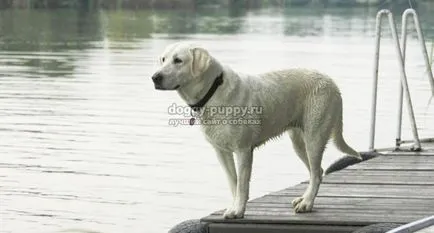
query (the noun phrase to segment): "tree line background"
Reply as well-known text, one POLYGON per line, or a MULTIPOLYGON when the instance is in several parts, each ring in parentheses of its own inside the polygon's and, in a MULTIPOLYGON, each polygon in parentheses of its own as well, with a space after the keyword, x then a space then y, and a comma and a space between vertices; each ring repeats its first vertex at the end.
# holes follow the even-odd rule
POLYGON ((420 3, 432 5, 434 0, 0 0, 0 8, 46 8, 50 9, 57 8, 76 8, 95 9, 99 8, 110 9, 120 9, 125 8, 129 9, 152 8, 187 8, 192 9, 203 6, 232 7, 239 7, 254 8, 266 6, 300 6, 313 5, 351 7, 381 6, 382 7, 389 5, 411 5, 415 7, 420 3))

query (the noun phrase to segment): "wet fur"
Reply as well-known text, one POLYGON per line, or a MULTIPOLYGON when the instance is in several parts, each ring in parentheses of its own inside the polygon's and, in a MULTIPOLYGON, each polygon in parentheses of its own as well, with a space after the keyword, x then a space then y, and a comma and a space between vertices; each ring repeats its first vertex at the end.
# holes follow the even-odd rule
MULTIPOLYGON (((233 202, 224 214, 224 218, 243 218, 249 191, 249 187, 253 158, 253 150, 270 140, 288 132, 293 144, 295 151, 310 172, 309 186, 301 197, 294 199, 292 203, 294 210, 299 213, 311 211, 322 179, 321 161, 325 146, 329 139, 333 138, 336 146, 343 152, 360 159, 360 154, 346 144, 342 136, 342 99, 338 88, 331 78, 314 70, 302 69, 289 69, 265 73, 257 75, 241 74, 220 63, 203 48, 188 43, 177 43, 167 47, 160 59, 165 58, 157 72, 164 77, 163 85, 165 89, 170 90, 179 85, 177 91, 187 104, 193 104, 199 101, 210 88, 216 77, 223 71, 224 82, 217 90, 205 107, 214 106, 259 106, 263 108, 261 114, 247 116, 261 121, 260 125, 201 125, 204 135, 214 148, 228 180, 233 197, 233 202), (182 64, 175 64, 172 60, 179 57, 183 60, 182 64)), ((236 119, 240 116, 211 115, 206 113, 200 118, 204 120, 221 119, 236 119)))

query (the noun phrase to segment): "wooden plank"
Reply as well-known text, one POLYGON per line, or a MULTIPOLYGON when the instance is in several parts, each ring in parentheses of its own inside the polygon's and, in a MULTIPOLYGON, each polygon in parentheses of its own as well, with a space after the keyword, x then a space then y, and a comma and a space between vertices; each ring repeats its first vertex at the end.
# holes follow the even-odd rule
MULTIPOLYGON (((390 155, 388 156, 379 156, 372 159, 375 159, 376 163, 386 163, 391 164, 398 163, 396 164, 403 163, 416 164, 420 164, 427 163, 432 164, 434 159, 434 156, 404 156, 390 155)), ((367 159, 366 164, 369 160, 369 162, 374 162, 367 159)))
POLYGON ((434 171, 409 171, 405 170, 401 171, 381 170, 372 170, 368 172, 361 170, 343 170, 338 173, 332 173, 328 175, 324 176, 322 183, 333 184, 349 184, 353 183, 364 184, 396 184, 419 185, 434 185, 434 171))
MULTIPOLYGON (((338 212, 350 212, 355 210, 359 211, 363 211, 367 213, 371 211, 378 211, 377 209, 391 210, 399 212, 404 211, 413 213, 414 212, 421 212, 425 213, 429 212, 433 209, 433 205, 427 206, 419 205, 415 206, 407 205, 408 204, 402 205, 396 205, 396 208, 392 205, 384 204, 378 204, 370 206, 362 204, 363 205, 355 205, 357 204, 352 205, 348 204, 349 205, 333 205, 319 204, 315 204, 313 208, 317 211, 321 211, 325 209, 329 209, 338 212)), ((292 211, 293 209, 291 203, 282 204, 284 203, 275 204, 277 203, 253 203, 248 205, 247 204, 247 209, 252 211, 257 210, 261 210, 268 209, 271 211, 279 212, 280 211, 292 211)))
POLYGON ((333 175, 334 176, 341 176, 343 177, 351 175, 377 176, 379 179, 382 176, 395 175, 395 178, 398 179, 403 176, 411 176, 415 178, 415 179, 420 178, 424 179, 427 177, 431 177, 434 173, 434 171, 426 171, 410 170, 394 171, 384 170, 386 171, 380 170, 374 170, 367 172, 365 170, 361 169, 356 169, 348 170, 347 169, 339 171, 339 173, 332 173, 325 176, 326 178, 333 175))
POLYGON ((373 159, 380 161, 412 161, 416 162, 421 161, 434 161, 434 153, 427 155, 407 154, 403 154, 395 153, 397 154, 385 155, 380 155, 373 159))
MULTIPOLYGON (((318 196, 321 197, 361 197, 384 198, 404 198, 423 199, 434 200, 434 186, 418 185, 384 185, 372 184, 374 185, 366 184, 347 184, 343 185, 327 184, 322 184, 319 191, 318 196)), ((294 196, 303 194, 306 188, 307 188, 307 184, 301 184, 290 188, 269 194, 271 195, 290 195, 294 196)))
POLYGON ((372 164, 375 160, 375 163, 394 163, 407 162, 415 164, 420 163, 427 162, 432 163, 434 160, 434 154, 430 155, 416 155, 412 154, 408 155, 400 154, 392 154, 390 155, 381 155, 362 163, 366 163, 371 162, 372 164))
POLYGON ((346 169, 354 169, 375 170, 421 170, 434 171, 434 156, 416 155, 403 156, 389 155, 382 155, 384 156, 379 156, 370 160, 350 166, 346 169))
MULTIPOLYGON (((359 215, 363 215, 366 217, 378 216, 389 215, 398 215, 401 217, 411 217, 415 215, 426 216, 426 213, 432 210, 428 208, 418 209, 409 209, 407 210, 402 208, 400 209, 376 209, 372 208, 368 209, 347 208, 349 207, 341 208, 318 207, 314 207, 314 212, 317 212, 333 214, 335 216, 340 216, 340 218, 344 219, 351 216, 354 217, 359 217, 359 215)), ((268 216, 294 216, 295 214, 293 208, 279 208, 266 206, 264 207, 260 207, 256 206, 255 208, 250 208, 246 209, 246 215, 251 215, 267 217, 268 216)), ((219 215, 223 212, 219 212, 218 215, 219 215)))
MULTIPOLYGON (((312 213, 304 214, 296 214, 292 208, 266 207, 260 207, 256 206, 255 208, 247 208, 245 214, 245 218, 247 219, 252 216, 259 216, 265 218, 276 216, 284 217, 285 216, 293 220, 297 219, 301 220, 305 220, 309 219, 313 217, 329 217, 330 214, 341 219, 356 218, 356 219, 362 215, 369 218, 376 217, 380 217, 385 215, 392 216, 406 217, 405 218, 411 217, 415 215, 422 216, 426 216, 430 209, 428 208, 416 210, 416 209, 411 210, 397 209, 351 209, 345 208, 341 209, 337 208, 329 208, 315 207, 312 213)), ((212 214, 213 215, 221 216, 225 210, 221 210, 212 214)))
MULTIPOLYGON (((375 205, 380 204, 395 205, 408 203, 410 205, 419 205, 434 206, 434 201, 424 199, 408 198, 382 198, 360 197, 348 197, 343 198, 329 197, 317 197, 315 200, 315 204, 328 205, 353 205, 358 204, 375 205)), ((286 204, 291 202, 297 195, 266 195, 252 200, 248 203, 255 203, 286 204)))
MULTIPOLYGON (((330 209, 358 209, 362 210, 373 209, 384 209, 407 210, 407 211, 414 210, 434 210, 434 201, 429 201, 422 199, 413 199, 409 198, 395 199, 380 198, 382 199, 372 198, 330 198, 318 197, 315 201, 315 207, 321 209, 327 208, 330 209)), ((282 196, 273 196, 267 195, 267 196, 253 200, 248 203, 247 208, 259 208, 263 207, 278 208, 291 208, 291 202, 294 197, 282 196)))
POLYGON ((229 225, 220 223, 213 223, 208 225, 209 229, 209 233, 286 233, 293 232, 300 233, 298 232, 309 233, 348 233, 352 232, 356 230, 361 227, 355 226, 343 226, 321 225, 307 225, 285 224, 238 224, 234 223, 229 225))
POLYGON ((429 171, 433 171, 434 169, 434 164, 428 164, 430 163, 414 165, 406 163, 398 164, 399 163, 389 164, 385 163, 385 164, 381 163, 367 164, 361 163, 350 166, 349 166, 345 169, 354 170, 352 169, 361 170, 390 170, 400 172, 398 171, 405 170, 410 170, 429 171))

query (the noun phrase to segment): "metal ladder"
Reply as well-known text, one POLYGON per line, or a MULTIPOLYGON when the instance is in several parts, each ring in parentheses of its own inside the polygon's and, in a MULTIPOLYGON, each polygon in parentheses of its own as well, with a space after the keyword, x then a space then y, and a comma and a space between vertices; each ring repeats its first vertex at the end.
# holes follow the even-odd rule
POLYGON ((369 151, 375 151, 374 145, 375 137, 376 113, 378 81, 379 57, 380 53, 381 25, 383 16, 388 16, 389 25, 392 35, 399 64, 400 74, 399 96, 398 103, 398 114, 397 131, 395 145, 395 151, 400 150, 401 144, 413 142, 414 144, 410 149, 414 151, 422 151, 421 142, 427 141, 431 141, 434 139, 420 139, 418 133, 414 112, 409 90, 405 68, 405 60, 407 40, 407 28, 408 18, 412 16, 418 36, 425 62, 426 68, 428 73, 428 77, 431 88, 432 96, 434 96, 434 80, 425 44, 424 36, 420 27, 418 15, 414 9, 408 9, 403 12, 402 19, 402 30, 401 34, 402 44, 401 48, 397 33, 396 26, 393 15, 389 10, 383 9, 378 12, 376 18, 376 40, 374 66, 373 77, 373 86, 371 112, 370 142, 369 147, 369 151), (402 117, 403 97, 403 93, 405 90, 406 102, 413 136, 413 140, 401 140, 402 117))

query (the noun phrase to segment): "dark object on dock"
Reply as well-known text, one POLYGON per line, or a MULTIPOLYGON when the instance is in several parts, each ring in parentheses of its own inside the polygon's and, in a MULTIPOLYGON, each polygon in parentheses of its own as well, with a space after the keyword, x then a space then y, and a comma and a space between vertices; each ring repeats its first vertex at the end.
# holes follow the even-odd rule
POLYGON ((353 156, 345 156, 332 163, 326 170, 324 174, 326 175, 331 173, 337 171, 341 170, 351 165, 353 165, 373 158, 379 155, 379 153, 373 152, 365 152, 360 153, 362 160, 359 160, 353 156))
POLYGON ((195 219, 191 220, 187 220, 178 224, 171 229, 170 229, 168 233, 208 233, 208 229, 205 223, 200 223, 202 222, 198 219, 195 219))

